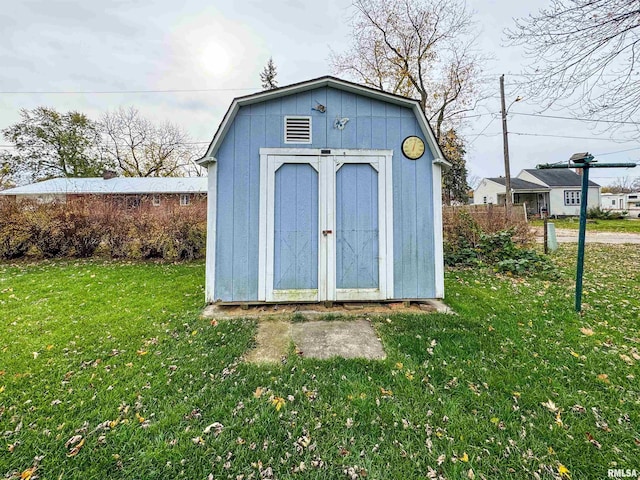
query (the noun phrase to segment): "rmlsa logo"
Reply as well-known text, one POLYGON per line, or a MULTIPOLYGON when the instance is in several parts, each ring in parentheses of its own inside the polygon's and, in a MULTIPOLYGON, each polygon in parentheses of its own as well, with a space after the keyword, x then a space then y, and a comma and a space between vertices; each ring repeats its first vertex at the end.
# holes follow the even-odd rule
POLYGON ((637 477, 638 475, 636 470, 634 469, 608 469, 608 477, 611 478, 620 478, 637 477))

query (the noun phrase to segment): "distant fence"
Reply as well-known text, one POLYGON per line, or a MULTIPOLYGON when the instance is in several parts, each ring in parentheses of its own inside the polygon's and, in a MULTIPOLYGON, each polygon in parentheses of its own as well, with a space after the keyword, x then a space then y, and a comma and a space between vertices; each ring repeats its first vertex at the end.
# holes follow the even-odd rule
POLYGON ((477 205, 443 206, 443 227, 445 240, 458 236, 461 230, 468 231, 470 224, 475 224, 480 233, 494 233, 513 228, 516 236, 521 241, 526 242, 531 239, 531 232, 527 221, 526 206, 521 204, 514 204, 508 216, 505 205, 481 204, 477 205))

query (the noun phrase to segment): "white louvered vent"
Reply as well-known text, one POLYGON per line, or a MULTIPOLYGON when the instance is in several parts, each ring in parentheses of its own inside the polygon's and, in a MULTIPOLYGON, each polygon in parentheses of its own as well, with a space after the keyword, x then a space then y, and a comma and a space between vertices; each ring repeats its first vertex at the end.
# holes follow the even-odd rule
POLYGON ((311 117, 298 117, 288 116, 284 118, 285 134, 284 142, 287 144, 312 144, 311 125, 311 117))

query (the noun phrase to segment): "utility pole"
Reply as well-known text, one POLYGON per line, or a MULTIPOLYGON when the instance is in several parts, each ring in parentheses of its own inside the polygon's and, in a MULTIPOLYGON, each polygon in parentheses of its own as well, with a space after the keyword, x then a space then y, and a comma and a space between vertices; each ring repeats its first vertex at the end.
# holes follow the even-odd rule
POLYGON ((512 204, 511 189, 510 163, 509 156, 507 121, 507 110, 505 104, 504 79, 504 73, 500 77, 501 108, 502 114, 503 144, 504 150, 505 189, 506 187, 505 204, 508 217, 510 214, 512 204))

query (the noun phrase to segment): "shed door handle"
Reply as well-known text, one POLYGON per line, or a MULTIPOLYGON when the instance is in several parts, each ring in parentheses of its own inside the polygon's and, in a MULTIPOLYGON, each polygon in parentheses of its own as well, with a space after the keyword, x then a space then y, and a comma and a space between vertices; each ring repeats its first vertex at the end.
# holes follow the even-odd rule
POLYGON ((331 234, 333 233, 332 230, 323 230, 322 233, 325 236, 329 235, 327 234, 331 234))

